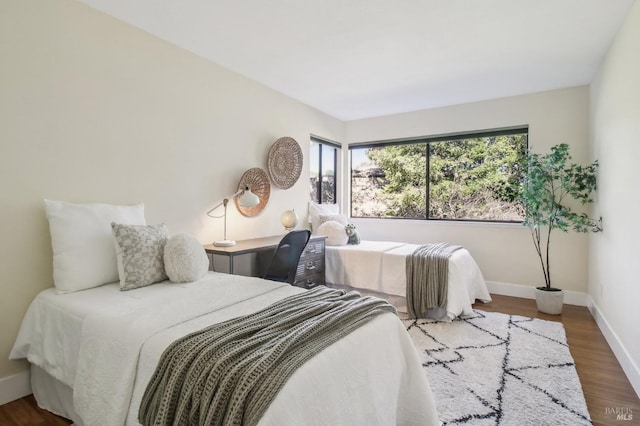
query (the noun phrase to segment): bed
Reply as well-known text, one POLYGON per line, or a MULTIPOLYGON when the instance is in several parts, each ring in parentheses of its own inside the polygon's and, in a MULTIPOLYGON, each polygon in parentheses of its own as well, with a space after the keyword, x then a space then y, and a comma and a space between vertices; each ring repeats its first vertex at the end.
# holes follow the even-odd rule
MULTIPOLYGON (((79 425, 135 425, 142 395, 164 349, 179 337, 214 323, 257 311, 283 298, 306 290, 262 279, 209 272, 203 279, 189 283, 174 283, 167 281, 129 291, 121 291, 117 282, 67 294, 57 294, 53 288, 42 291, 29 306, 10 356, 11 360, 25 358, 31 363, 33 393, 41 407, 72 420, 79 425)), ((414 347, 400 320, 393 313, 384 313, 314 356, 291 376, 262 417, 259 425, 319 425, 334 424, 369 425, 384 424, 421 425, 438 424, 433 397, 414 347)))
MULTIPOLYGON (((359 245, 326 246, 326 282, 330 285, 341 285, 398 297, 401 301, 406 295, 406 257, 412 254, 419 245, 396 242, 363 240, 359 245)), ((481 272, 469 251, 463 248, 453 253, 449 260, 447 302, 446 310, 439 308, 430 309, 428 317, 440 320, 451 320, 461 315, 469 315, 473 312, 471 305, 477 300, 489 302, 491 298, 481 272)), ((404 309, 400 302, 399 309, 404 309)))

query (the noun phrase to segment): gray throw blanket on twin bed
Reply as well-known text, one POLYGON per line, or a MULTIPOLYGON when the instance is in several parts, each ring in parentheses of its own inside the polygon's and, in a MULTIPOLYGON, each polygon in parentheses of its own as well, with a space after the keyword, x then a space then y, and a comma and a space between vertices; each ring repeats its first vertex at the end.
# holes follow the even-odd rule
POLYGON ((406 259, 406 287, 407 309, 411 318, 425 318, 429 309, 439 307, 446 310, 447 300, 448 278, 448 261, 452 254, 463 247, 440 243, 420 246, 410 255, 406 259))
POLYGON ((319 287, 282 300, 256 313, 216 324, 177 340, 165 350, 143 396, 138 417, 142 425, 256 425, 288 378, 306 361, 322 350, 378 315, 387 312, 395 312, 394 307, 380 299, 361 296, 357 293, 319 287))

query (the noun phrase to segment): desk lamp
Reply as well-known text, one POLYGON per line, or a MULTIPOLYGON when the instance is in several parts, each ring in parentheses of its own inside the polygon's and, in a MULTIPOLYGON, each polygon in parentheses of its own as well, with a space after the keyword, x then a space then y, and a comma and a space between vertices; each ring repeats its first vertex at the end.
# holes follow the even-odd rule
POLYGON ((233 240, 227 239, 227 207, 230 200, 238 196, 238 204, 243 207, 252 207, 257 205, 260 203, 260 199, 257 195, 253 193, 247 184, 243 189, 240 189, 228 198, 224 199, 210 210, 207 213, 208 216, 216 218, 224 218, 224 239, 220 241, 215 241, 212 245, 222 247, 234 246, 237 243, 233 240), (210 214, 221 206, 224 206, 224 212, 222 216, 217 216, 210 214))

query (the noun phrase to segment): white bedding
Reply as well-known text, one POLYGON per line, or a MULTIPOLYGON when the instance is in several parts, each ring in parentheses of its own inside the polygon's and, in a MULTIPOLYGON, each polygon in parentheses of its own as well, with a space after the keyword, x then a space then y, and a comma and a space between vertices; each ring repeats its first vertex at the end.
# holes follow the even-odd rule
MULTIPOLYGON (((377 241, 362 241, 360 245, 326 246, 326 269, 325 276, 327 284, 335 284, 402 297, 406 297, 406 257, 414 252, 420 245, 395 242, 377 241)), ((450 320, 462 315, 472 314, 472 304, 477 300, 488 302, 491 298, 479 267, 469 252, 465 248, 455 251, 449 261, 447 305, 446 312, 436 309, 432 310, 429 316, 441 320, 450 320)))
MULTIPOLYGON (((258 310, 282 298, 304 290, 281 283, 211 272, 203 280, 186 284, 162 283, 128 292, 120 292, 116 284, 59 296, 51 288, 38 295, 28 310, 10 358, 26 358, 55 378, 73 388, 74 407, 86 425, 136 424, 138 406, 147 383, 163 350, 176 338, 214 323, 258 310)), ((401 322, 393 314, 383 314, 317 355, 295 372, 262 418, 260 425, 335 424, 437 424, 434 400, 413 345, 401 322)))

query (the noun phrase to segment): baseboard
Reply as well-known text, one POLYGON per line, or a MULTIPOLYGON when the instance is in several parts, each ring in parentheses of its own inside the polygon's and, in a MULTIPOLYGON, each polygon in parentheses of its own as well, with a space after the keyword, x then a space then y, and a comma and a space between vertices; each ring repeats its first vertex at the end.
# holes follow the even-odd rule
MULTIPOLYGON (((590 295, 581 292, 565 291, 564 300, 564 304, 583 306, 587 307, 617 359, 635 391, 640 398, 640 368, 636 365, 623 344, 615 333, 602 313, 596 305, 590 295)), ((490 293, 495 294, 516 297, 531 299, 535 299, 534 287, 507 283, 487 281, 486 283, 490 293)))
POLYGON ((28 395, 32 393, 30 382, 30 372, 27 370, 20 373, 0 379, 0 406, 28 395))
MULTIPOLYGON (((486 281, 487 287, 490 293, 501 295, 531 299, 535 299, 535 288, 530 286, 507 283, 488 281, 486 281)), ((570 291, 564 290, 564 304, 582 306, 588 306, 588 294, 581 292, 570 291)))
POLYGON ((620 340, 615 332, 610 326, 607 320, 604 316, 591 297, 589 295, 588 300, 588 308, 609 345, 639 398, 640 396, 640 369, 634 362, 624 345, 620 340))

